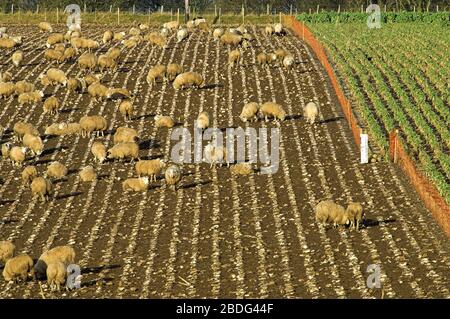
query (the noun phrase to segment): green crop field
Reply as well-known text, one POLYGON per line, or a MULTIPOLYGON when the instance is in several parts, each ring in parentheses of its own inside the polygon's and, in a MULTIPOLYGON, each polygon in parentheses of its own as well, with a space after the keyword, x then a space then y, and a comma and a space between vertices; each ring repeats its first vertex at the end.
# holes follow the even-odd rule
POLYGON ((422 23, 418 22, 382 24, 381 29, 369 29, 365 23, 338 23, 308 23, 309 26, 326 48, 329 56, 335 65, 340 78, 349 92, 353 103, 365 124, 369 129, 371 140, 386 153, 388 149, 388 135, 393 128, 398 126, 410 153, 424 173, 433 181, 446 201, 450 203, 450 96, 449 92, 450 82, 450 60, 447 55, 450 50, 450 30, 445 23, 422 23))

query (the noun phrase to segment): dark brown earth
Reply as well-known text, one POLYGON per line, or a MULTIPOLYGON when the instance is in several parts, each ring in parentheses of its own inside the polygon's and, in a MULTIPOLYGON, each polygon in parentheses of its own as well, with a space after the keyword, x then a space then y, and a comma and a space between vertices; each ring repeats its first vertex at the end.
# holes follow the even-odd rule
MULTIPOLYGON (((122 54, 119 73, 105 76, 107 86, 125 87, 135 93, 136 114, 131 122, 125 123, 118 111, 118 101, 93 102, 87 94, 67 94, 66 88, 48 87, 45 94, 54 94, 64 103, 58 116, 43 115, 41 104, 20 109, 16 100, 0 100, 0 124, 10 129, 19 120, 31 121, 43 133, 46 126, 54 122, 77 121, 84 115, 102 114, 108 119, 109 131, 103 138, 45 137, 45 151, 38 159, 30 158, 26 164, 35 164, 42 174, 50 161, 57 160, 66 164, 71 171, 68 180, 56 183, 52 199, 44 204, 32 198, 30 190, 21 184, 20 170, 4 160, 0 163, 0 240, 12 240, 19 251, 37 258, 46 249, 59 245, 71 244, 75 248, 83 276, 81 289, 53 294, 43 283, 43 293, 46 298, 161 298, 200 297, 258 298, 262 297, 317 298, 373 298, 450 297, 449 259, 450 247, 448 240, 400 171, 390 162, 360 165, 358 151, 322 68, 307 46, 291 34, 278 38, 266 38, 260 28, 249 28, 257 40, 244 52, 243 65, 231 69, 227 63, 228 48, 220 45, 207 33, 194 32, 186 42, 176 44, 176 37, 172 36, 166 51, 143 44, 122 54), (96 165, 89 149, 95 139, 112 145, 112 129, 125 125, 138 129, 141 135, 140 158, 170 158, 171 143, 169 130, 154 128, 154 114, 172 115, 191 131, 198 112, 207 110, 217 128, 246 127, 239 117, 243 104, 251 101, 262 102, 272 100, 282 104, 289 116, 281 125, 280 164, 278 172, 272 175, 256 174, 249 177, 232 178, 227 166, 211 169, 208 164, 184 164, 181 188, 175 192, 164 187, 161 178, 145 193, 123 193, 121 180, 135 175, 133 164, 114 162, 96 165), (359 231, 344 228, 324 229, 315 223, 313 208, 318 200, 331 197, 344 206, 348 200, 363 202, 367 220, 359 231), (171 85, 160 83, 149 86, 145 80, 149 68, 157 63, 181 62, 185 70, 191 69, 204 74, 207 88, 175 92, 171 85), (276 65, 266 69, 254 64, 258 52, 274 50, 282 46, 295 56, 296 64, 290 72, 276 65), (312 100, 320 103, 320 121, 311 127, 301 115, 301 106, 312 100), (366 288, 367 266, 378 263, 382 274, 382 289, 366 288), (78 168, 94 164, 101 178, 93 184, 80 182, 77 173, 78 168)), ((39 83, 37 76, 51 66, 42 62, 45 36, 32 27, 15 27, 11 33, 24 35, 25 67, 13 68, 4 53, 0 58, 1 70, 12 70, 15 74, 14 81, 25 79, 39 83)), ((0 298, 42 298, 38 283, 8 284, 0 278, 0 298)), ((105 28, 87 27, 84 33, 100 41, 105 28)), ((76 64, 66 63, 60 67, 72 77, 80 71, 76 64)), ((253 127, 277 127, 274 122, 246 124, 253 127)), ((2 143, 13 139, 8 132, 1 139, 2 143)))

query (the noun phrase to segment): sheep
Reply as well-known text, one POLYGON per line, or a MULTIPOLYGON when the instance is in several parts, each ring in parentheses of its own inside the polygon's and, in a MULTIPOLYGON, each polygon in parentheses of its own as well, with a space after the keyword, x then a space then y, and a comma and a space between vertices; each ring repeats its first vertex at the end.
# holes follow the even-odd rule
POLYGON ((145 30, 149 29, 149 25, 144 23, 142 23, 139 25, 139 29, 141 30, 145 30))
POLYGON ((33 261, 31 257, 25 254, 23 254, 18 256, 10 258, 6 263, 2 273, 5 281, 15 281, 13 282, 25 281, 29 278, 27 277, 30 276, 34 279, 33 261))
POLYGON ((241 52, 238 50, 232 50, 234 51, 230 51, 228 61, 231 66, 234 66, 235 62, 237 64, 240 64, 241 58, 241 52))
POLYGON ((213 37, 216 41, 217 40, 224 34, 224 30, 221 28, 216 28, 217 29, 214 29, 213 33, 213 37))
POLYGON ((150 182, 155 181, 155 183, 157 179, 157 175, 166 167, 166 163, 162 160, 160 159, 156 159, 154 160, 141 160, 135 164, 135 168, 137 173, 139 177, 143 176, 150 176, 150 182))
POLYGON ((280 48, 278 49, 274 52, 277 57, 277 59, 278 59, 282 60, 288 55, 290 54, 285 50, 280 48))
POLYGON ((44 95, 45 94, 41 91, 36 90, 34 91, 20 94, 18 98, 18 103, 23 106, 23 105, 28 104, 36 104, 41 102, 44 95))
POLYGON ((57 179, 62 179, 66 178, 67 174, 68 174, 68 170, 66 166, 57 161, 54 161, 47 167, 46 174, 47 177, 57 179))
POLYGON ((44 52, 44 59, 48 61, 49 62, 56 61, 58 64, 63 62, 64 60, 64 53, 53 49, 46 49, 44 52))
POLYGON ((169 31, 168 29, 163 27, 160 31, 161 32, 159 32, 161 36, 166 37, 169 35, 169 31))
POLYGON ((18 43, 12 39, 10 38, 0 38, 0 48, 7 49, 12 49, 17 46, 18 46, 18 43))
POLYGON ((267 59, 268 63, 272 64, 276 64, 278 58, 276 54, 277 53, 268 53, 267 55, 267 59))
POLYGON ((46 128, 45 133, 47 135, 56 135, 61 136, 66 135, 79 134, 81 131, 81 127, 79 123, 66 123, 62 122, 64 123, 55 123, 51 125, 46 128))
POLYGON ((54 45, 54 50, 58 51, 62 53, 64 53, 65 49, 65 44, 63 43, 58 43, 54 45))
POLYGON ((180 25, 178 21, 171 21, 166 23, 165 24, 164 22, 163 27, 169 30, 173 30, 178 29, 180 25))
POLYGON ((40 81, 43 86, 46 87, 52 84, 52 83, 48 77, 47 75, 43 75, 42 77, 41 75, 40 81))
POLYGON ((350 221, 350 226, 354 229, 355 227, 355 222, 357 231, 359 228, 359 224, 362 219, 364 216, 362 205, 358 202, 350 202, 348 205, 346 210, 350 221))
POLYGON ((156 65, 150 69, 147 75, 147 77, 146 79, 148 84, 155 83, 156 83, 157 79, 159 78, 163 79, 166 75, 167 68, 163 65, 156 65))
POLYGON ((118 127, 114 135, 113 140, 114 144, 129 142, 137 142, 139 139, 138 132, 134 129, 126 127, 118 127))
POLYGON ((141 34, 141 33, 140 29, 133 27, 129 30, 129 34, 132 36, 137 36, 141 34))
POLYGON ((63 286, 66 281, 67 274, 66 267, 63 262, 52 262, 47 266, 46 273, 47 281, 51 291, 56 291, 54 290, 60 291, 60 287, 62 284, 63 286))
POLYGON ((235 46, 240 45, 243 39, 242 36, 238 35, 229 32, 225 32, 220 38, 221 43, 225 45, 230 45, 235 46))
POLYGON ((119 111, 124 118, 125 121, 127 121, 131 120, 131 117, 134 111, 134 107, 131 101, 127 100, 123 101, 122 101, 119 106, 119 111))
POLYGON ((106 158, 107 153, 106 151, 106 147, 100 142, 95 142, 92 144, 91 151, 91 152, 94 156, 95 160, 99 162, 99 163, 103 163, 103 162, 106 158))
POLYGON ((89 53, 84 53, 78 58, 77 62, 80 69, 85 70, 92 70, 96 68, 98 61, 98 60, 95 54, 89 53))
POLYGON ((210 30, 208 24, 205 22, 201 22, 197 24, 197 28, 202 31, 206 32, 210 32, 208 31, 210 30))
POLYGON ((110 30, 108 30, 104 32, 102 40, 104 44, 108 43, 108 42, 112 41, 112 40, 114 36, 113 32, 110 30))
POLYGON ((21 176, 23 184, 30 184, 33 179, 37 177, 38 173, 36 167, 32 165, 28 166, 26 166, 22 172, 21 176))
POLYGON ((24 161, 25 161, 26 157, 26 147, 21 147, 16 146, 12 147, 9 153, 10 160, 11 160, 14 166, 21 166, 24 161))
POLYGON ((138 144, 131 142, 123 142, 115 145, 110 149, 109 149, 107 153, 108 153, 107 157, 110 159, 117 159, 122 160, 125 158, 129 157, 133 163, 135 159, 139 159, 139 148, 138 144))
POLYGON ((253 173, 254 171, 250 163, 240 163, 233 165, 230 169, 231 173, 234 175, 249 175, 253 173))
POLYGON ((64 42, 64 35, 61 33, 54 33, 49 36, 46 43, 46 46, 49 48, 53 45, 64 42))
POLYGON ((119 48, 113 47, 114 48, 110 48, 107 52, 106 55, 110 58, 116 61, 121 54, 121 50, 119 48))
POLYGON ((318 114, 318 109, 317 105, 313 102, 309 102, 304 108, 303 110, 303 114, 309 124, 313 125, 318 114))
POLYGON ((266 65, 268 62, 268 58, 267 54, 263 53, 261 53, 257 55, 257 61, 259 65, 266 65))
POLYGON ((240 119, 244 122, 247 122, 245 121, 249 120, 253 121, 253 119, 257 120, 257 116, 259 109, 259 104, 255 102, 251 102, 246 104, 245 104, 240 115, 240 119))
POLYGON ((5 159, 9 159, 9 155, 11 147, 11 143, 8 142, 1 145, 1 150, 2 158, 5 159))
POLYGON ((165 173, 165 177, 166 185, 171 186, 172 186, 175 191, 177 188, 177 184, 180 182, 181 178, 181 169, 176 165, 171 165, 166 169, 165 173))
POLYGON ((83 41, 83 45, 85 49, 86 47, 90 53, 91 49, 95 49, 99 48, 99 42, 91 39, 85 39, 85 41, 83 41))
POLYGON ((46 22, 41 22, 38 24, 38 28, 43 32, 51 32, 49 33, 53 32, 53 29, 50 23, 46 22))
POLYGON ((282 62, 284 67, 286 68, 284 69, 290 70, 292 66, 294 63, 294 58, 293 56, 288 54, 289 55, 287 55, 283 58, 283 62, 282 62))
POLYGON ((15 94, 18 95, 25 93, 31 92, 35 90, 35 88, 34 84, 24 80, 23 80, 15 83, 15 94))
POLYGON ((83 80, 85 79, 72 78, 68 78, 67 83, 67 87, 70 92, 76 92, 83 93, 86 88, 86 81, 83 80))
POLYGON ((205 146, 204 153, 204 161, 210 163, 210 167, 214 167, 218 162, 221 167, 224 160, 227 162, 227 166, 228 168, 229 164, 225 157, 227 157, 226 150, 223 146, 220 146, 209 143, 209 144, 205 146))
POLYGON ((141 177, 139 178, 131 178, 127 179, 122 182, 122 187, 124 191, 137 191, 135 192, 145 191, 148 189, 148 185, 149 181, 148 177, 141 177))
POLYGON ((151 45, 155 45, 161 47, 161 48, 165 48, 166 44, 167 41, 165 36, 162 35, 155 32, 151 32, 144 37, 144 40, 148 41, 151 45))
POLYGON ((196 128, 202 130, 202 131, 208 128, 210 123, 210 121, 209 114, 206 112, 202 112, 197 116, 196 128))
POLYGON ((275 24, 273 29, 276 36, 277 35, 283 35, 284 33, 283 25, 280 23, 276 23, 278 24, 275 24))
POLYGON ((206 23, 206 19, 204 18, 198 17, 193 19, 194 25, 198 27, 201 23, 206 23))
POLYGON ((124 45, 125 48, 130 49, 131 49, 137 46, 138 44, 138 42, 134 40, 130 39, 125 39, 124 41, 123 39, 121 43, 124 45))
POLYGON ((30 149, 33 155, 38 155, 38 156, 42 153, 44 146, 42 141, 40 137, 28 133, 23 136, 23 144, 25 147, 30 149))
POLYGON ((101 80, 103 76, 102 74, 87 74, 83 79, 85 82, 87 86, 89 86, 94 83, 100 83, 101 80))
POLYGON ((69 61, 73 60, 76 55, 76 50, 74 48, 68 47, 70 48, 66 48, 63 53, 63 60, 65 61, 69 61))
POLYGON ((21 141, 23 136, 26 134, 39 135, 38 131, 32 124, 20 121, 19 121, 15 123, 13 127, 13 131, 15 135, 16 140, 21 141))
POLYGON ((168 80, 171 81, 173 81, 176 77, 177 76, 183 72, 183 68, 178 64, 176 63, 172 63, 167 66, 167 68, 166 75, 168 80))
POLYGON ((188 30, 186 29, 180 29, 177 33, 177 43, 181 42, 182 41, 186 38, 187 38, 188 34, 188 30))
POLYGON ((265 121, 268 121, 268 117, 273 117, 277 121, 278 119, 282 121, 284 121, 286 114, 281 105, 278 104, 273 102, 267 102, 263 104, 262 104, 259 110, 260 114, 265 118, 265 121))
POLYGON ((119 41, 123 40, 124 36, 125 38, 126 33, 124 32, 115 32, 113 36, 113 40, 115 41, 119 41))
POLYGON ((56 68, 50 68, 46 73, 46 74, 51 82, 53 83, 60 84, 64 86, 68 85, 67 84, 67 78, 64 72, 64 71, 61 70, 56 68))
POLYGON ((172 84, 175 90, 186 87, 195 86, 200 88, 204 87, 203 86, 204 81, 203 76, 196 72, 184 72, 186 73, 182 73, 177 76, 172 84))
POLYGON ((11 58, 13 63, 16 67, 19 67, 24 57, 23 51, 19 50, 13 53, 11 58))
POLYGON ((103 72, 104 69, 108 69, 110 71, 114 71, 117 69, 117 65, 116 61, 107 55, 100 55, 98 59, 98 65, 101 72, 103 72))
POLYGON ((175 123, 173 119, 169 116, 156 115, 155 118, 155 124, 156 128, 158 128, 165 127, 170 128, 174 127, 175 123))
POLYGON ((71 264, 75 263, 76 254, 74 249, 70 246, 57 246, 42 253, 35 265, 34 270, 38 279, 43 279, 46 275, 48 266, 53 263, 58 262, 64 263, 65 267, 71 264))
POLYGON ((272 26, 266 26, 265 29, 265 34, 269 36, 273 34, 274 32, 274 30, 272 26))
POLYGON ((88 91, 89 95, 96 101, 100 100, 105 99, 108 97, 109 89, 105 86, 98 82, 95 82, 90 85, 89 84, 88 91))
POLYGON ((91 182, 97 179, 97 175, 93 167, 89 165, 89 166, 84 167, 79 173, 79 176, 82 182, 91 182))
POLYGON ((105 118, 101 116, 84 116, 80 119, 79 123, 81 128, 82 137, 88 137, 92 131, 97 131, 97 135, 101 135, 104 136, 104 132, 107 128, 107 122, 105 118))
POLYGON ((15 245, 12 242, 8 241, 0 241, 0 261, 3 265, 4 264, 10 259, 14 256, 15 249, 15 245))
POLYGON ((35 177, 32 181, 30 186, 33 197, 37 196, 41 196, 40 197, 43 202, 47 201, 49 197, 52 190, 52 186, 51 181, 43 177, 35 177))
POLYGON ((315 211, 315 216, 317 223, 322 223, 324 226, 328 222, 332 222, 334 226, 341 224, 348 224, 349 222, 348 214, 342 206, 335 203, 331 200, 320 201, 316 206, 315 211))
POLYGON ((0 83, 0 97, 5 99, 12 96, 15 92, 15 87, 14 83, 10 82, 2 82, 4 83, 0 83))
POLYGON ((44 114, 48 112, 51 114, 55 113, 56 115, 59 111, 59 109, 60 105, 58 99, 54 96, 50 96, 52 97, 47 98, 44 103, 43 106, 44 110, 44 114))
POLYGON ((0 71, 0 83, 10 82, 12 79, 12 75, 11 73, 7 71, 3 72, 0 71))
POLYGON ((108 91, 107 95, 107 99, 114 99, 112 100, 119 99, 128 99, 133 97, 132 93, 127 89, 125 88, 110 88, 108 91))

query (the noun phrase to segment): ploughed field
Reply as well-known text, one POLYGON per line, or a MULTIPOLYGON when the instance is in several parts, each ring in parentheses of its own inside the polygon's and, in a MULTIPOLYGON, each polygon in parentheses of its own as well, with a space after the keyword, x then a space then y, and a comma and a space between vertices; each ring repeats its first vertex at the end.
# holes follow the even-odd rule
MULTIPOLYGON (((0 101, 0 125, 11 129, 16 121, 25 120, 37 126, 42 134, 47 126, 55 122, 75 122, 85 115, 103 115, 108 121, 109 131, 103 138, 77 136, 59 137, 43 136, 46 150, 38 159, 31 158, 24 164, 35 164, 42 175, 50 161, 57 160, 69 167, 69 180, 55 183, 51 200, 46 203, 32 197, 29 187, 21 186, 20 169, 3 160, 0 164, 0 240, 13 240, 17 250, 38 259, 42 251, 58 245, 73 245, 83 276, 81 288, 68 292, 52 292, 42 281, 45 298, 121 298, 213 297, 250 298, 271 297, 308 298, 321 297, 381 298, 381 289, 366 288, 367 267, 372 264, 380 265, 384 297, 450 297, 449 259, 450 243, 400 171, 388 162, 359 165, 359 152, 319 63, 305 44, 290 33, 283 37, 265 37, 263 28, 249 27, 256 39, 243 53, 243 66, 229 67, 227 62, 229 49, 213 40, 212 35, 196 31, 178 45, 173 33, 165 50, 144 43, 122 54, 117 73, 106 75, 102 82, 111 87, 126 87, 135 94, 134 104, 136 109, 132 121, 126 123, 118 111, 118 101, 95 102, 86 94, 68 93, 66 88, 51 86, 45 90, 46 95, 55 94, 62 104, 62 110, 57 116, 43 115, 42 104, 19 109, 17 99, 0 101), (192 132, 195 120, 200 111, 208 111, 213 124, 219 128, 238 127, 279 127, 273 122, 243 123, 239 118, 243 104, 253 101, 260 103, 273 100, 281 104, 289 115, 281 125, 279 171, 272 175, 256 174, 233 178, 226 166, 211 168, 208 163, 182 165, 183 178, 177 192, 165 187, 161 176, 144 193, 123 193, 121 181, 135 176, 134 163, 109 161, 101 165, 95 164, 89 147, 97 140, 111 146, 113 129, 126 125, 137 129, 140 134, 140 158, 170 158, 170 151, 177 141, 171 141, 171 129, 156 129, 153 122, 156 114, 171 115, 192 132), (318 201, 329 197, 344 205, 348 200, 361 201, 366 213, 366 221, 359 231, 344 228, 319 227, 315 221, 314 208, 318 201), (167 82, 148 85, 145 80, 149 68, 158 63, 167 64, 173 62, 180 63, 185 69, 200 72, 206 80, 206 88, 176 91, 167 82), (265 68, 256 64, 256 55, 263 51, 273 51, 281 46, 294 55, 296 62, 291 72, 276 66, 265 68), (309 101, 319 102, 320 119, 314 126, 308 125, 302 115, 302 107, 309 101), (92 164, 101 177, 93 183, 80 183, 77 169, 92 164)), ((38 32, 36 27, 21 27, 9 33, 24 36, 24 67, 14 68, 5 54, 0 57, 1 70, 12 70, 15 81, 26 79, 41 87, 38 76, 50 67, 43 59, 46 36, 38 32)), ((8 284, 0 277, 0 298, 41 298, 40 286, 35 282, 8 284)), ((106 27, 84 27, 83 34, 100 41, 106 27)), ((60 66, 70 76, 76 76, 80 71, 76 63, 65 63, 60 66)), ((0 142, 12 141, 12 134, 7 132, 0 142)), ((110 45, 100 47, 97 53, 105 51, 110 45)))

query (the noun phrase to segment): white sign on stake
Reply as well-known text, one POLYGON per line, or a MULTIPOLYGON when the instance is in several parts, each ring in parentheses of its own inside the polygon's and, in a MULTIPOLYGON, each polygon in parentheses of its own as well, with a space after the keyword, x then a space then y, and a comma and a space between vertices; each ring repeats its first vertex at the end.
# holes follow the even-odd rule
POLYGON ((360 134, 360 139, 361 157, 361 164, 365 164, 368 163, 368 134, 360 134))

